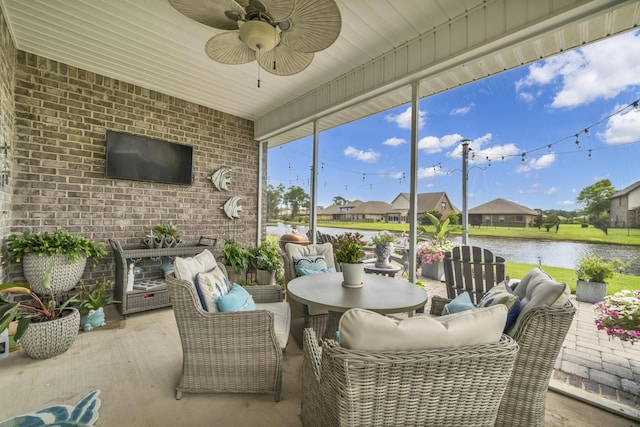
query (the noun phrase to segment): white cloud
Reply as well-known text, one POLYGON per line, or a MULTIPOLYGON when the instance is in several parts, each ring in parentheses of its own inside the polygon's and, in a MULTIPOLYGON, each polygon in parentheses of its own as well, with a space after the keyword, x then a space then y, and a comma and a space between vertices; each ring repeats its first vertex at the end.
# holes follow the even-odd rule
POLYGON ((380 157, 380 153, 374 151, 370 149, 367 151, 359 150, 349 145, 343 152, 347 157, 351 157, 363 162, 370 163, 375 163, 378 159, 380 157))
POLYGON ((466 106, 458 108, 453 109, 450 113, 450 115, 465 115, 476 105, 473 103, 471 103, 466 106))
POLYGON ((396 147, 402 144, 406 144, 407 142, 405 139, 401 138, 392 137, 382 142, 384 143, 381 144, 389 146, 396 147))
POLYGON ((430 136, 424 137, 419 140, 418 144, 418 148, 428 154, 431 154, 440 152, 444 149, 453 146, 461 141, 464 138, 458 134, 450 134, 442 137, 430 136))
POLYGON ((640 85, 640 37, 633 33, 627 33, 598 42, 548 59, 529 66, 529 75, 516 82, 516 90, 521 98, 530 102, 532 95, 524 89, 534 86, 559 85, 554 97, 551 107, 556 108, 571 108, 592 102, 599 98, 612 99, 627 88, 640 85))
MULTIPOLYGON (((601 133, 598 133, 598 136, 609 145, 624 144, 639 141, 640 139, 640 111, 631 108, 631 110, 622 114, 614 115, 608 120, 605 131, 601 133)), ((620 110, 621 106, 617 106, 614 111, 620 110)))
POLYGON ((403 178, 405 173, 401 172, 390 173, 389 177, 395 180, 398 180, 403 178))
POLYGON ((550 167, 555 161, 556 157, 554 153, 549 153, 542 156, 538 158, 531 158, 526 161, 526 163, 518 167, 516 170, 517 173, 526 172, 543 169, 550 167))
POLYGON ((552 187, 550 188, 543 193, 546 195, 551 195, 555 194, 560 190, 556 187, 552 187))
POLYGON ((448 173, 445 171, 440 167, 428 167, 426 168, 419 168, 417 172, 418 179, 427 179, 445 175, 448 173))
MULTIPOLYGON (((385 117, 385 120, 392 123, 396 123, 399 128, 404 129, 411 129, 411 120, 412 108, 408 107, 405 111, 399 114, 390 114, 385 117)), ((419 110, 418 115, 418 129, 422 128, 425 122, 424 117, 427 113, 425 111, 419 110)))
MULTIPOLYGON (((495 145, 496 146, 482 147, 491 142, 492 137, 492 133, 488 133, 469 142, 470 151, 469 158, 469 164, 481 164, 498 161, 507 160, 512 157, 519 154, 521 150, 513 144, 495 145)), ((447 154, 448 157, 455 158, 462 158, 462 146, 460 143, 454 150, 447 154)))
POLYGON ((556 205, 565 206, 572 206, 576 204, 576 202, 571 200, 566 200, 564 201, 556 201, 555 203, 556 205))

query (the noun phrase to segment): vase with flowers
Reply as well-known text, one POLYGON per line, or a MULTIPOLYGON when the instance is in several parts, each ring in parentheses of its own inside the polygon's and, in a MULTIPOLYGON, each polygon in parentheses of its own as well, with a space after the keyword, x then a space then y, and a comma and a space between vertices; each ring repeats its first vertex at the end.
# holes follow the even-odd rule
POLYGON ((604 298, 604 301, 594 304, 595 318, 595 323, 598 330, 605 330, 610 337, 616 337, 623 341, 630 341, 632 344, 640 339, 640 290, 623 290, 604 298))
POLYGON ((341 264, 343 275, 343 286, 355 288, 363 286, 364 270, 364 264, 361 262, 365 255, 362 248, 366 243, 363 239, 363 235, 357 232, 347 232, 340 235, 336 236, 333 242, 335 259, 341 264))

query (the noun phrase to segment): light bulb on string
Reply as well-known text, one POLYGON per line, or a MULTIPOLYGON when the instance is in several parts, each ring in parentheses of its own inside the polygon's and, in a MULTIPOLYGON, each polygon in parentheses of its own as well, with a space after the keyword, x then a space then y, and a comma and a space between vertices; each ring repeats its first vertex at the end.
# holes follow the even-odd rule
POLYGON ((591 151, 593 150, 589 149, 588 152, 588 159, 591 160, 592 156, 591 151))
POLYGON ((590 133, 588 128, 585 128, 583 131, 583 132, 586 137, 590 137, 590 133))
POLYGON ((362 175, 362 180, 364 183, 366 179, 366 175, 364 172, 362 175))
POLYGON ((526 152, 523 152, 521 155, 521 159, 522 163, 525 163, 526 159, 526 152))
POLYGON ((547 147, 548 149, 549 154, 551 151, 552 145, 550 144, 549 143, 547 147))
POLYGON ((578 134, 576 134, 575 137, 576 137, 575 144, 577 149, 578 149, 582 148, 580 146, 580 142, 578 138, 578 134))

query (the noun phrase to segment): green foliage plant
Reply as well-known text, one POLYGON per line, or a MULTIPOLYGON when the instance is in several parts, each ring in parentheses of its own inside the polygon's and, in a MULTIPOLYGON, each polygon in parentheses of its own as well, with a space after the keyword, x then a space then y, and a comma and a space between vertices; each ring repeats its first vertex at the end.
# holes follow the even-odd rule
POLYGON ((93 289, 88 287, 82 283, 80 285, 80 291, 73 305, 81 311, 86 311, 95 310, 106 305, 118 302, 111 296, 107 296, 106 291, 110 289, 112 284, 112 280, 104 280, 100 281, 97 281, 93 289))
POLYGON ((281 256, 278 244, 272 241, 265 239, 257 249, 255 257, 255 265, 257 269, 264 270, 271 272, 276 271, 281 267, 281 256))
POLYGON ((248 249, 240 247, 234 239, 226 239, 222 251, 223 260, 226 265, 232 266, 237 274, 241 274, 249 268, 252 257, 251 253, 248 249))
POLYGON ((624 269, 625 265, 621 260, 616 258, 608 260, 594 255, 584 256, 580 258, 576 272, 577 280, 601 283, 606 283, 607 280, 615 276, 619 272, 624 269))
POLYGON ((337 236, 336 236, 333 242, 335 258, 337 262, 354 264, 359 262, 364 258, 365 254, 362 248, 367 243, 363 241, 363 235, 357 232, 354 233, 350 232, 346 232, 337 236))
POLYGON ((383 231, 372 237, 372 242, 377 245, 378 244, 394 243, 396 241, 396 237, 392 234, 388 232, 383 231))
POLYGON ((434 226, 435 230, 431 239, 428 238, 429 232, 427 226, 423 225, 418 225, 417 228, 419 235, 417 240, 422 242, 428 240, 432 240, 435 243, 440 244, 446 244, 448 241, 448 236, 453 232, 455 227, 449 227, 450 223, 450 217, 442 221, 431 213, 425 211, 425 217, 430 220, 431 224, 434 226))
POLYGON ((176 224, 172 222, 166 223, 159 223, 154 227, 153 232, 153 236, 157 238, 161 238, 165 236, 170 236, 177 240, 181 237, 181 233, 176 224))
POLYGON ((73 307, 77 300, 76 296, 71 297, 62 303, 57 302, 50 287, 51 279, 51 272, 53 268, 53 263, 50 263, 46 270, 42 286, 46 289, 50 289, 50 296, 42 298, 35 293, 31 291, 28 283, 20 283, 0 285, 0 331, 5 330, 12 321, 18 320, 18 325, 16 334, 14 339, 19 340, 27 329, 31 322, 43 322, 57 319, 62 316, 65 309, 69 307, 73 307), (12 295, 19 298, 18 301, 9 300, 5 295, 12 295))
POLYGON ((4 263, 8 263, 12 261, 21 262, 24 256, 30 254, 50 256, 63 254, 67 255, 70 263, 85 257, 96 265, 106 254, 104 244, 93 241, 77 234, 73 234, 63 229, 59 229, 52 233, 46 231, 40 232, 26 231, 21 234, 11 234, 6 238, 4 251, 5 255, 4 263))

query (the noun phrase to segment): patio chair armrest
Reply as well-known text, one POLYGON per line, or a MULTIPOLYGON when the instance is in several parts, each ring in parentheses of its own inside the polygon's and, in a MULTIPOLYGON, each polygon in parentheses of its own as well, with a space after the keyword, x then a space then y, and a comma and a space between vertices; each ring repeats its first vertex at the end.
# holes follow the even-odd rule
POLYGON ((445 305, 449 303, 451 300, 449 299, 435 295, 431 297, 431 303, 430 314, 436 316, 441 316, 443 310, 445 305))
POLYGON ((320 382, 320 368, 321 364, 322 350, 318 342, 314 329, 310 328, 305 328, 303 332, 304 336, 303 353, 305 368, 309 368, 309 372, 305 372, 307 375, 312 373, 316 381, 320 382))
POLYGON ((246 286, 244 287, 252 296, 255 303, 262 303, 279 302, 283 301, 283 293, 282 288, 278 285, 253 285, 251 286, 246 286))

